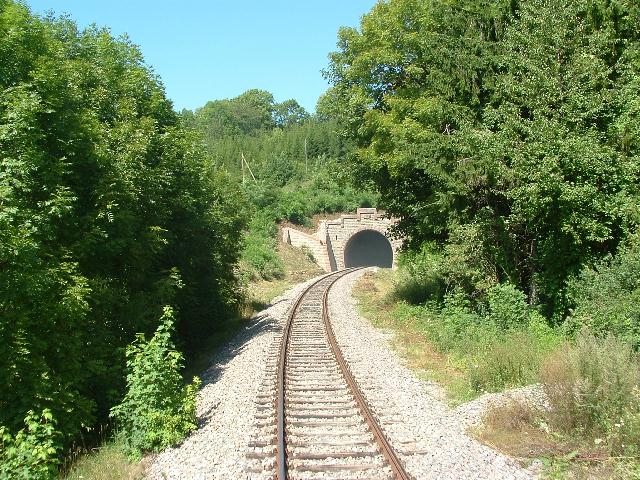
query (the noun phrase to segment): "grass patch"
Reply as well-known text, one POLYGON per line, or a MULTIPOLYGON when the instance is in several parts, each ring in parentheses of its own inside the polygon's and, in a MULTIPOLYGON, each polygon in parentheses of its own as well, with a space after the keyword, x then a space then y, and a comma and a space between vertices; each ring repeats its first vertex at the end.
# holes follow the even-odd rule
POLYGON ((507 285, 489 290, 489 300, 484 314, 473 311, 455 297, 445 298, 442 304, 409 305, 406 300, 406 280, 400 271, 381 270, 361 276, 354 289, 354 295, 359 299, 361 313, 377 327, 393 330, 394 345, 420 377, 434 381, 444 387, 450 404, 456 405, 476 397, 486 391, 498 392, 510 387, 541 382, 549 397, 550 411, 541 411, 513 402, 495 408, 486 414, 482 427, 470 431, 480 441, 519 460, 524 466, 539 460, 545 478, 606 479, 640 478, 640 362, 629 341, 612 338, 596 338, 584 332, 571 342, 549 326, 539 314, 527 308, 519 293, 507 285))
MULTIPOLYGON (((247 300, 245 316, 249 316, 267 307, 275 297, 279 296, 298 283, 306 281, 312 278, 326 273, 300 249, 293 247, 278 240, 276 248, 278 257, 282 263, 284 274, 279 278, 275 278, 254 280, 250 282, 247 288, 247 300)), ((277 238, 280 239, 280 233, 277 238)))
POLYGON ((72 459, 72 463, 62 472, 61 477, 64 480, 133 480, 143 479, 147 462, 143 460, 142 462, 132 462, 127 458, 122 442, 118 440, 113 440, 104 443, 101 447, 92 450, 91 452, 78 454, 72 459))
POLYGON ((442 354, 428 338, 424 328, 424 318, 419 317, 416 307, 398 301, 395 294, 397 271, 381 269, 374 274, 367 272, 359 279, 354 288, 353 294, 359 301, 361 313, 378 328, 389 329, 394 332, 393 345, 407 362, 408 366, 417 372, 421 378, 434 381, 444 387, 448 394, 448 399, 453 405, 461 403, 474 397, 474 393, 470 387, 459 359, 442 354))
POLYGON ((380 270, 375 274, 365 274, 356 285, 353 293, 360 301, 362 313, 377 326, 393 330, 395 334, 395 345, 411 367, 423 378, 437 382, 444 387, 451 405, 456 405, 472 399, 488 391, 493 392, 537 382, 540 368, 547 354, 559 345, 558 336, 532 311, 528 311, 524 299, 508 287, 496 291, 491 303, 492 309, 485 317, 467 307, 461 299, 455 296, 445 298, 443 306, 432 303, 411 305, 405 301, 406 279, 401 272, 380 270))

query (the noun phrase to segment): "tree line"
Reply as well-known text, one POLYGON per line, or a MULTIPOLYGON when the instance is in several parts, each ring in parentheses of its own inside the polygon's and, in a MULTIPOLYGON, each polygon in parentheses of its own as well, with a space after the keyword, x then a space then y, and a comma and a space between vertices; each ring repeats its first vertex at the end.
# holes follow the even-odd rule
POLYGON ((40 423, 56 427, 46 432, 44 458, 79 441, 96 427, 107 422, 109 410, 123 398, 125 386, 126 349, 139 333, 151 333, 160 325, 164 307, 171 304, 176 331, 174 339, 182 351, 193 351, 227 317, 234 315, 238 299, 235 267, 241 252, 241 232, 245 221, 241 191, 223 170, 208 168, 205 148, 172 107, 156 74, 146 65, 139 50, 125 38, 115 38, 105 29, 93 27, 81 31, 69 18, 37 17, 20 2, 0 0, 0 339, 0 457, 8 464, 7 454, 20 464, 19 451, 10 447, 14 433, 17 444, 40 423))
MULTIPOLYGON (((443 254, 445 291, 463 291, 472 302, 483 302, 491 285, 507 281, 526 293, 529 303, 536 306, 557 325, 576 307, 571 288, 585 267, 595 265, 633 240, 639 221, 639 166, 640 6, 629 0, 581 0, 569 2, 540 0, 458 1, 391 0, 379 3, 362 18, 360 28, 341 28, 337 50, 331 54, 326 76, 334 84, 324 99, 350 139, 357 144, 353 165, 359 179, 377 186, 383 208, 400 219, 399 229, 414 252, 429 247, 443 254)), ((616 321, 639 322, 637 308, 634 312, 616 321)))
POLYGON ((234 98, 211 101, 193 111, 183 110, 180 117, 200 136, 208 155, 208 164, 213 170, 223 168, 242 185, 242 189, 249 202, 249 224, 245 232, 240 273, 245 282, 257 278, 269 279, 283 276, 284 270, 276 251, 277 221, 287 221, 299 224, 308 223, 314 214, 354 210, 360 206, 370 206, 376 203, 376 195, 369 190, 354 188, 348 177, 346 160, 353 150, 353 142, 338 133, 338 125, 320 102, 315 114, 309 113, 293 99, 278 103, 270 92, 253 88, 234 98))

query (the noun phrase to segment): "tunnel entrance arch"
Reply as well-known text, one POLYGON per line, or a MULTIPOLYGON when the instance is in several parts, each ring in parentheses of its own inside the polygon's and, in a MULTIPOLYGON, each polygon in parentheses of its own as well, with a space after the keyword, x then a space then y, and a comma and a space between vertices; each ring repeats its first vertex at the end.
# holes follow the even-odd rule
POLYGON ((349 238, 344 248, 344 267, 347 268, 369 266, 376 266, 386 268, 392 268, 394 255, 392 246, 388 238, 379 231, 366 229, 357 232, 349 238))
POLYGON ((339 218, 320 220, 316 234, 311 234, 288 227, 283 228, 282 237, 284 242, 293 246, 306 248, 312 255, 317 264, 327 272, 339 270, 355 264, 378 264, 395 268, 396 254, 402 246, 403 239, 396 235, 392 234, 392 228, 398 221, 381 214, 374 208, 358 208, 356 214, 342 214, 339 218), (364 243, 364 253, 360 254, 355 253, 360 242, 364 243), (364 236, 360 238, 360 232, 368 231, 364 236), (370 249, 374 251, 370 255, 365 253, 370 249), (347 247, 351 241, 356 242, 347 247), (389 244, 391 249, 389 254, 389 244))

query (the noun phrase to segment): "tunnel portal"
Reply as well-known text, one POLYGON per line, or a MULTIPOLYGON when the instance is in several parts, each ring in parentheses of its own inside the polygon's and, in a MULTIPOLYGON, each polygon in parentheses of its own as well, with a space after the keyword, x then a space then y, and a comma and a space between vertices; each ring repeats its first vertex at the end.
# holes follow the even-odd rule
POLYGON ((344 249, 344 264, 345 268, 368 266, 376 266, 386 268, 391 268, 393 264, 393 250, 390 241, 382 234, 374 230, 363 230, 353 235, 347 243, 344 249))
POLYGON ((402 246, 403 239, 390 233, 397 220, 380 214, 375 208, 358 208, 355 214, 342 214, 338 219, 324 219, 319 222, 318 229, 314 235, 288 227, 283 227, 282 236, 284 242, 293 246, 308 249, 319 266, 327 272, 335 271, 356 265, 369 266, 395 267, 396 254, 402 246))

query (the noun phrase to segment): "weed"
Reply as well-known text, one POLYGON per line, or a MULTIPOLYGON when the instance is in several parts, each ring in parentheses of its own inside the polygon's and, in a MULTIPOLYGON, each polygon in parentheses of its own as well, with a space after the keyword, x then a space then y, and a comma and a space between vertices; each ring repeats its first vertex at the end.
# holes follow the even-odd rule
POLYGON ((95 449, 89 453, 80 455, 70 468, 60 476, 65 480, 79 480, 83 479, 100 480, 138 480, 144 478, 145 462, 132 462, 127 456, 125 452, 125 447, 121 439, 114 440, 105 442, 100 448, 95 449))
POLYGON ((6 427, 0 426, 0 479, 48 480, 55 477, 58 463, 58 455, 61 450, 60 439, 61 435, 55 429, 55 421, 50 410, 44 410, 41 415, 36 415, 33 411, 29 411, 24 421, 25 427, 13 436, 6 427))
POLYGON ((637 355, 633 350, 630 343, 611 336, 601 339, 583 331, 578 336, 574 345, 567 343, 545 361, 541 374, 544 386, 551 406, 550 419, 554 427, 564 432, 572 433, 591 438, 597 443, 606 443, 614 454, 637 455, 640 444, 640 395, 638 390, 640 383, 640 366, 637 355))
POLYGON ((534 336, 525 331, 513 331, 497 337, 482 347, 482 351, 471 358, 468 373, 470 383, 473 389, 478 392, 489 391, 500 391, 506 388, 526 385, 537 382, 540 367, 545 353, 534 336))
POLYGON ((175 348, 171 338, 174 328, 173 310, 169 307, 165 307, 160 325, 152 338, 147 341, 143 335, 138 335, 136 341, 127 348, 127 392, 121 404, 111 408, 111 414, 120 429, 128 455, 138 459, 144 451, 159 451, 182 440, 187 434, 196 428, 196 396, 201 381, 195 376, 192 385, 184 386, 181 375, 183 357, 175 348))

